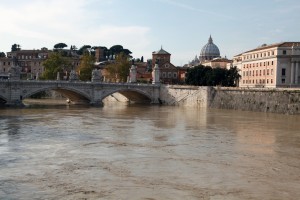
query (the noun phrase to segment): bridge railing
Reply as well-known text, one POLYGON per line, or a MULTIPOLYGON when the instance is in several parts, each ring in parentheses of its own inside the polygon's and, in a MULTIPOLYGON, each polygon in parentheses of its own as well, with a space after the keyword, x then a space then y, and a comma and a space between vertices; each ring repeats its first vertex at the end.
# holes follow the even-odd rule
POLYGON ((33 83, 37 84, 41 83, 45 83, 64 84, 80 84, 99 85, 105 85, 118 86, 122 85, 123 86, 131 86, 150 87, 159 87, 160 85, 160 84, 142 83, 132 83, 122 82, 118 83, 102 82, 81 81, 71 81, 53 80, 16 80, 4 79, 0 79, 0 82, 5 82, 5 83, 9 82, 14 83, 33 83))

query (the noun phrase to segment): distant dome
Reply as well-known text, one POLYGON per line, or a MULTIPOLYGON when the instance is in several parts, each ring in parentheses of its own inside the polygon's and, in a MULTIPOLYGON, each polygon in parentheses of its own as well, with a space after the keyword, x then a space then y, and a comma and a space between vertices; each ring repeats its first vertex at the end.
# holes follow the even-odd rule
POLYGON ((200 55, 200 61, 203 62, 208 60, 208 61, 218 57, 220 57, 220 52, 218 47, 214 44, 211 36, 210 35, 208 42, 202 49, 200 55))

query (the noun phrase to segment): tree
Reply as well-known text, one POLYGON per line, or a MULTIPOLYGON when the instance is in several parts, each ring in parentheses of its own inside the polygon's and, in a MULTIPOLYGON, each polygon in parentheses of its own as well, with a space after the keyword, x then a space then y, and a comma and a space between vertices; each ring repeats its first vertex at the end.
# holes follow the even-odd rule
POLYGON ((78 70, 77 70, 79 75, 79 79, 83 81, 90 81, 91 79, 92 69, 93 71, 94 67, 95 57, 91 55, 88 52, 84 52, 83 56, 80 59, 80 64, 78 70))
POLYGON ((21 47, 19 44, 13 44, 11 48, 12 53, 13 51, 17 51, 21 50, 20 46, 21 47))
POLYGON ((43 62, 43 66, 45 67, 44 73, 43 73, 41 78, 43 79, 50 80, 55 80, 57 77, 57 73, 63 74, 64 72, 72 70, 71 69, 71 63, 69 59, 65 57, 64 57, 58 52, 52 52, 49 57, 43 62))
POLYGON ((230 67, 230 68, 227 72, 227 77, 226 75, 227 81, 227 86, 232 87, 236 87, 238 84, 239 80, 241 77, 236 66, 232 67, 230 67))
POLYGON ((0 58, 2 58, 6 57, 6 54, 4 52, 0 52, 0 58))
POLYGON ((129 54, 133 54, 132 53, 130 50, 126 49, 124 49, 122 45, 115 45, 111 47, 108 51, 109 55, 113 56, 114 55, 116 56, 117 55, 121 53, 122 53, 127 56, 129 57, 133 57, 129 54))
POLYGON ((200 66, 195 66, 194 68, 190 68, 187 70, 186 79, 186 83, 190 85, 194 85, 205 86, 207 85, 207 79, 209 78, 209 74, 211 70, 211 68, 210 67, 206 67, 202 65, 198 65, 200 66))
POLYGON ((130 65, 129 56, 121 52, 121 53, 116 55, 116 58, 114 63, 108 65, 107 68, 108 71, 110 75, 110 78, 114 79, 118 79, 122 82, 126 82, 129 74, 130 65))
POLYGON ((207 67, 200 65, 193 68, 188 69, 186 76, 186 83, 190 85, 205 86, 214 86, 218 85, 225 86, 234 87, 238 81, 240 77, 240 75, 239 75, 236 67, 230 68, 229 70, 222 68, 215 68, 207 67))
POLYGON ((64 43, 58 43, 54 45, 54 49, 62 49, 68 46, 64 43))

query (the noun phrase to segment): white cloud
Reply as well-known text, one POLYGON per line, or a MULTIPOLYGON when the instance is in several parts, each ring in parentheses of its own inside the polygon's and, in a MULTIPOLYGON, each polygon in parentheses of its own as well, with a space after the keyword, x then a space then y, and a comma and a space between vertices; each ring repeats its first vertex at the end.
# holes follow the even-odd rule
POLYGON ((142 52, 149 44, 148 34, 151 28, 146 27, 127 25, 129 26, 105 25, 105 19, 104 12, 101 11, 101 2, 108 4, 113 8, 113 0, 108 1, 94 0, 42 0, 32 0, 30 1, 22 1, 1 3, 0 12, 0 23, 3 28, 0 29, 0 35, 2 38, 9 36, 10 40, 2 42, 5 47, 7 52, 13 43, 20 43, 24 49, 45 47, 52 48, 57 42, 64 42, 68 45, 75 45, 79 47, 85 44, 104 46, 109 47, 116 44, 120 44, 134 52, 138 51, 142 52), (96 3, 100 9, 90 9, 90 3, 96 3))

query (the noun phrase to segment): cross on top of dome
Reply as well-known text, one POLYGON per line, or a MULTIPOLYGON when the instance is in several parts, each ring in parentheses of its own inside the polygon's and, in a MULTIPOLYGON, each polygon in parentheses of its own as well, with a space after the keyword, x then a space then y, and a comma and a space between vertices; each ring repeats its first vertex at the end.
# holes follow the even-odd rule
POLYGON ((211 36, 211 34, 208 41, 209 44, 213 44, 213 40, 211 36))

